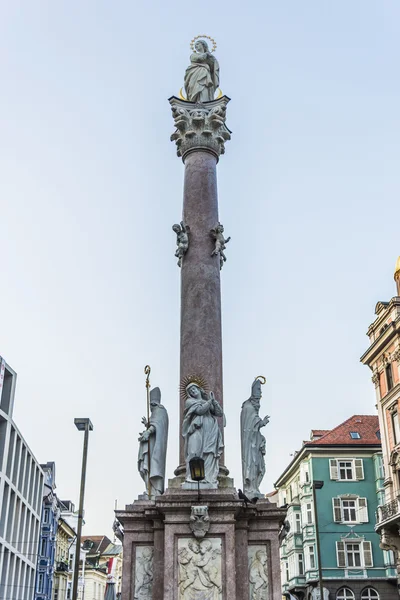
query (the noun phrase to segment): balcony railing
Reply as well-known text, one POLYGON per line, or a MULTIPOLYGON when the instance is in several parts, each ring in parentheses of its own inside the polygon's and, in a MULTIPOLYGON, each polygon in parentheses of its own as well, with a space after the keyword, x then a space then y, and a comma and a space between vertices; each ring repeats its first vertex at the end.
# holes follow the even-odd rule
POLYGON ((376 515, 377 519, 377 525, 387 520, 393 519, 398 517, 400 521, 400 498, 396 498, 388 503, 380 506, 378 506, 376 515))

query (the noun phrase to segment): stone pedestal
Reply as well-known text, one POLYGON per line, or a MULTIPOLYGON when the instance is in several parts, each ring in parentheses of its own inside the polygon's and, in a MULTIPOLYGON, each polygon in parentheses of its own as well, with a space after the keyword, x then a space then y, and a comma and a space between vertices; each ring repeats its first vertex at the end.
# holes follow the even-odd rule
POLYGON ((122 591, 123 600, 253 600, 282 600, 281 588, 278 533, 286 512, 264 499, 248 508, 238 499, 235 489, 231 487, 214 490, 202 490, 199 501, 197 492, 172 487, 154 501, 137 501, 127 506, 125 511, 117 511, 116 515, 124 527, 124 565, 122 591), (193 525, 196 513, 204 515, 205 511, 208 515, 204 528, 200 527, 202 516, 198 517, 200 524, 193 525), (201 510, 193 511, 191 507, 201 507, 201 510))

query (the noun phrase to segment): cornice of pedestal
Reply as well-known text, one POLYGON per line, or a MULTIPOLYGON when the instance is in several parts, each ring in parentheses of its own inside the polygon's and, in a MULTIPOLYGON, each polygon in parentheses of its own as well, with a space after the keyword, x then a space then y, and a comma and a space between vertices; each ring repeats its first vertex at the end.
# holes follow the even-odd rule
POLYGON ((197 150, 208 151, 214 154, 218 159, 220 155, 225 153, 225 142, 231 139, 231 132, 226 125, 226 109, 227 105, 230 100, 227 96, 205 103, 194 103, 182 100, 173 96, 169 100, 176 128, 175 132, 171 136, 171 141, 176 141, 177 151, 177 155, 184 159, 188 152, 197 150))

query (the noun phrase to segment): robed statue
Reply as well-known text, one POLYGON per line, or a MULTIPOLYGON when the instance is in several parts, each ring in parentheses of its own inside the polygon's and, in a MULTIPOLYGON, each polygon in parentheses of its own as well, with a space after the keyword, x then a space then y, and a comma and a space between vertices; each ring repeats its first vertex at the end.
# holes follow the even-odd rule
POLYGON ((190 57, 191 64, 186 70, 184 84, 187 96, 187 101, 200 103, 214 100, 215 93, 219 85, 219 63, 209 50, 206 40, 197 40, 194 46, 195 51, 190 57))
POLYGON ((269 422, 269 415, 263 419, 259 416, 260 402, 262 394, 261 389, 261 381, 257 378, 252 385, 251 397, 243 403, 241 413, 241 439, 242 461, 243 488, 246 495, 251 499, 264 496, 260 492, 259 487, 265 474, 265 463, 266 441, 260 430, 269 422))
POLYGON ((164 493, 165 470, 169 419, 167 411, 161 403, 161 393, 160 388, 156 387, 150 391, 150 417, 148 422, 144 416, 141 421, 146 427, 145 431, 140 434, 139 439, 138 468, 140 474, 146 485, 146 493, 152 498, 164 493))
POLYGON ((191 382, 186 388, 187 397, 183 417, 182 432, 185 442, 186 480, 191 483, 189 463, 192 458, 196 457, 204 459, 205 479, 203 484, 210 484, 214 486, 218 484, 219 459, 223 450, 223 443, 222 434, 216 417, 223 417, 223 410, 211 391, 208 395, 198 384, 191 382))

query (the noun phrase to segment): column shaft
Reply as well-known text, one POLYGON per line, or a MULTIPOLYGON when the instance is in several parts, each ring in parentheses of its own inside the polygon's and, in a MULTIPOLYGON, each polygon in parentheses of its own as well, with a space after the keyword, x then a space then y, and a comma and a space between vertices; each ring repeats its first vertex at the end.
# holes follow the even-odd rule
MULTIPOLYGON (((202 150, 194 150, 185 155, 185 168, 183 214, 183 220, 190 228, 190 238, 189 249, 183 260, 181 272, 181 337, 180 370, 181 381, 192 374, 203 377, 209 390, 213 391, 218 402, 223 406, 222 365, 221 300, 220 281, 220 267, 219 256, 211 256, 214 246, 210 231, 218 223, 218 203, 216 170, 217 158, 213 153, 202 150)), ((180 443, 180 464, 184 463, 184 445, 182 437, 180 443)), ((181 425, 185 400, 181 397, 180 420, 181 425)))

